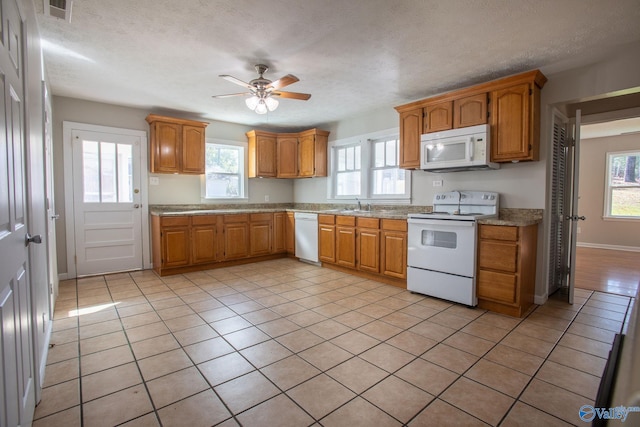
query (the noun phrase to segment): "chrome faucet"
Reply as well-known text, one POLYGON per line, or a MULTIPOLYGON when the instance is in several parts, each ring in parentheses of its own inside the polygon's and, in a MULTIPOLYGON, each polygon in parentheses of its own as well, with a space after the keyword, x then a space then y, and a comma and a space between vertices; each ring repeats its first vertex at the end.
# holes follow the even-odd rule
POLYGON ((360 211, 361 209, 361 201, 357 198, 356 197, 357 206, 357 210, 360 211))
POLYGON ((371 212, 371 208, 372 208, 370 203, 368 203, 367 206, 367 211, 370 212, 371 212))

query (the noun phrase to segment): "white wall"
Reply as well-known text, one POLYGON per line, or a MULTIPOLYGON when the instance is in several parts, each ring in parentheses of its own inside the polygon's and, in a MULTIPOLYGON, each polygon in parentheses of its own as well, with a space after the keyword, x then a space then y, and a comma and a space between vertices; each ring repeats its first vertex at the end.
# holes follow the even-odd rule
POLYGON ((579 214, 585 216, 586 220, 579 223, 581 232, 578 236, 578 244, 607 247, 634 247, 640 250, 640 221, 603 219, 604 204, 606 184, 606 156, 608 152, 635 151, 640 150, 640 135, 621 135, 598 138, 586 139, 581 140, 580 149, 579 205, 579 214))
MULTIPOLYGON (((68 121, 137 130, 148 132, 148 125, 144 118, 153 111, 75 99, 65 97, 53 96, 53 124, 55 191, 56 205, 61 218, 57 223, 57 240, 58 270, 61 275, 67 272, 67 252, 65 220, 66 216, 65 208, 64 169, 72 166, 63 164, 63 122, 68 121)), ((201 204, 201 180, 199 176, 164 174, 154 174, 149 176, 159 177, 161 185, 148 187, 149 204, 201 204)), ((265 195, 269 195, 269 203, 293 203, 293 183, 289 180, 265 179, 249 179, 248 197, 247 203, 265 203, 265 195)), ((237 141, 246 141, 245 132, 251 129, 243 125, 211 121, 206 130, 206 137, 237 141)), ((183 116, 184 118, 198 120, 197 117, 183 116)))

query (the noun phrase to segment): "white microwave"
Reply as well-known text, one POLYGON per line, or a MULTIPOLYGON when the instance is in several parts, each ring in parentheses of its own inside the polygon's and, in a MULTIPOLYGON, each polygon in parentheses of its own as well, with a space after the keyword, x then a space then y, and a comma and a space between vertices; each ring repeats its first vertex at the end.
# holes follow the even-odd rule
POLYGON ((421 158, 420 169, 432 172, 447 172, 492 169, 499 169, 500 165, 496 163, 490 162, 490 128, 488 124, 474 126, 421 135, 420 152, 421 158))

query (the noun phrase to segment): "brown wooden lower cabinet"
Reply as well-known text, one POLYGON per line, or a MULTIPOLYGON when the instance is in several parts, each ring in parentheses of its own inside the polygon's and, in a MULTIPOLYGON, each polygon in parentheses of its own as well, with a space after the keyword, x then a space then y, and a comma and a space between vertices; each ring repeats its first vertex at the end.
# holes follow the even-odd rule
POLYGON ((349 216, 336 216, 336 264, 349 268, 356 268, 356 238, 355 217, 349 216))
POLYGON ((534 304, 537 249, 537 224, 517 227, 513 226, 501 226, 480 224, 479 229, 477 290, 478 307, 521 318, 534 304))
POLYGON ((403 220, 387 219, 382 219, 381 264, 381 273, 387 276, 400 279, 406 279, 407 269, 407 222, 403 220))
POLYGON ((319 214, 318 217, 318 246, 319 244, 318 253, 319 259, 321 262, 332 263, 336 263, 336 235, 335 216, 331 215, 319 214))
POLYGON ((286 230, 287 212, 278 212, 273 214, 272 239, 272 253, 282 253, 287 251, 286 242, 286 230))
POLYGON ((252 258, 261 259, 269 259, 284 255, 287 249, 286 244, 287 212, 278 212, 274 213, 190 215, 163 216, 151 215, 152 235, 152 257, 154 270, 162 275, 191 271, 236 263, 251 262, 252 258))
POLYGON ((288 255, 295 255, 295 220, 293 212, 286 212, 285 237, 286 251, 288 255))
POLYGON ((363 272, 372 278, 388 278, 387 283, 406 288, 407 222, 402 219, 383 219, 368 217, 362 217, 326 215, 320 214, 319 219, 319 259, 328 266, 334 265, 363 272))

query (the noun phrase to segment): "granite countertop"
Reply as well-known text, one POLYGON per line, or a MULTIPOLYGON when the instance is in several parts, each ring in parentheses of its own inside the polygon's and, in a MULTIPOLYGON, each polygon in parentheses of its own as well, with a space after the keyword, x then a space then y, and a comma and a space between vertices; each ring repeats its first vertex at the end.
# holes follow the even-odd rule
MULTIPOLYGON (((343 205, 315 204, 263 204, 241 205, 151 205, 150 214, 161 216, 193 215, 260 213, 269 213, 285 211, 294 212, 303 212, 334 215, 367 217, 387 219, 406 219, 409 213, 422 212, 432 212, 432 206, 407 206, 379 205, 375 206, 370 210, 358 210, 347 208, 343 205)), ((524 226, 542 223, 543 209, 500 209, 499 217, 479 220, 479 224, 513 226, 524 226)))

